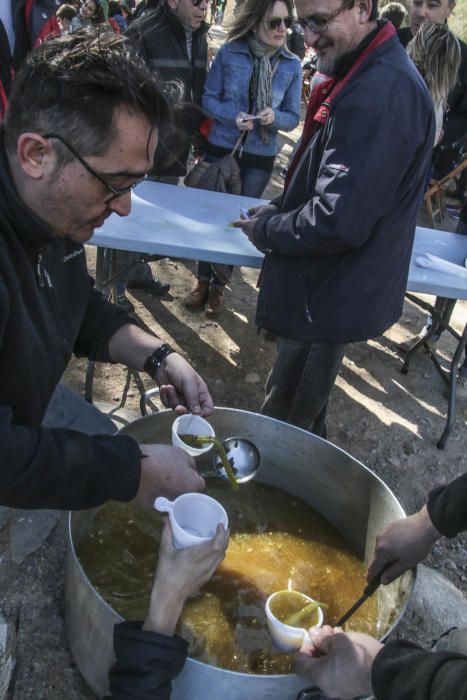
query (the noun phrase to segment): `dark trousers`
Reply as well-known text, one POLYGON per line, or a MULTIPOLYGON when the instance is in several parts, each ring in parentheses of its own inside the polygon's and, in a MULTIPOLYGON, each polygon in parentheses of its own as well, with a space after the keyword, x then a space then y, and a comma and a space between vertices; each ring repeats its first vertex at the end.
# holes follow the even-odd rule
MULTIPOLYGON (((241 193, 242 195, 256 198, 260 198, 269 181, 272 173, 270 172, 249 166, 240 166, 240 174, 242 186, 241 193)), ((214 286, 224 287, 225 283, 217 277, 212 268, 210 263, 201 260, 198 264, 197 276, 199 280, 210 283, 214 286)), ((216 162, 220 158, 206 153, 204 160, 207 162, 216 162)), ((229 266, 232 272, 234 266, 229 266)))
POLYGON ((302 428, 322 437, 327 437, 325 421, 328 400, 346 350, 346 344, 316 343, 298 341, 279 338, 277 342, 277 358, 267 380, 265 398, 261 411, 262 414, 284 421, 302 428))

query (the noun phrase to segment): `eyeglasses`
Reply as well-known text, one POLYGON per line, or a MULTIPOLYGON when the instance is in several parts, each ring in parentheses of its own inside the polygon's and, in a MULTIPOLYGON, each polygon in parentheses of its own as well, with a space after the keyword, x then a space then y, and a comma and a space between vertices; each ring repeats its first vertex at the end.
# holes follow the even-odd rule
POLYGON ((96 171, 79 154, 64 138, 57 134, 53 133, 48 133, 43 135, 43 138, 59 140, 73 155, 83 166, 86 170, 98 180, 112 193, 112 197, 107 199, 107 204, 115 199, 127 194, 133 190, 138 185, 142 182, 147 179, 147 174, 140 178, 135 182, 128 186, 123 188, 117 188, 111 185, 96 171))
POLYGON ((303 31, 308 30, 314 33, 323 34, 328 28, 328 24, 340 14, 351 7, 349 4, 345 4, 337 10, 326 17, 314 16, 312 15, 306 18, 298 19, 298 23, 303 31))
POLYGON ((191 0, 193 5, 193 6, 197 7, 205 0, 191 0))
POLYGON ((268 29, 276 31, 280 28, 283 23, 286 29, 288 29, 292 26, 292 19, 289 15, 283 18, 279 17, 274 17, 268 20, 265 20, 265 23, 268 29))

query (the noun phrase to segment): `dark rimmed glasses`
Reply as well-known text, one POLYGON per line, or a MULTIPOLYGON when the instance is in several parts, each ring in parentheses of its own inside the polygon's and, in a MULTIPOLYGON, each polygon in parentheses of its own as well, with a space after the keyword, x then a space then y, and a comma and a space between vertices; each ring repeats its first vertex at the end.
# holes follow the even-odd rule
POLYGON ((292 17, 287 16, 283 18, 278 17, 274 17, 270 19, 265 21, 266 26, 271 30, 276 31, 280 28, 283 23, 286 29, 291 28, 292 24, 292 17))
POLYGON ((96 171, 92 167, 62 136, 54 133, 48 133, 43 135, 43 138, 50 139, 57 139, 67 148, 86 170, 104 185, 112 195, 107 201, 108 203, 131 192, 139 184, 146 180, 147 174, 140 178, 135 182, 128 186, 123 188, 117 188, 111 185, 96 171))
POLYGON ((193 5, 193 6, 197 7, 204 1, 202 0, 191 0, 191 1, 193 5))
POLYGON ((303 31, 308 30, 314 33, 321 34, 327 31, 329 23, 346 10, 351 9, 351 5, 345 4, 329 15, 324 17, 320 16, 314 16, 312 15, 308 17, 298 19, 298 23, 302 30, 303 31))

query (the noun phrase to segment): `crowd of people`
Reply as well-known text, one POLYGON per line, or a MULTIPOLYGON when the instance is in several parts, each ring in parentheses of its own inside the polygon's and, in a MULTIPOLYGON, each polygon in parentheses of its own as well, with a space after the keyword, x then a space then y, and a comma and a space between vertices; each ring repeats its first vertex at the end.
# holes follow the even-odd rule
MULTIPOLYGON (((301 138, 290 164, 281 196, 234 223, 265 256, 260 278, 256 324, 276 336, 278 353, 267 383, 262 413, 326 437, 326 406, 348 344, 381 335, 401 314, 418 209, 432 171, 442 172, 447 151, 467 132, 467 47, 446 27, 454 0, 414 0, 408 15, 409 27, 396 30, 395 7, 389 20, 378 17, 377 0, 246 0, 239 5, 225 43, 208 66, 206 0, 145 0, 137 5, 109 0, 9 0, 0 6, 0 281, 0 397, 0 505, 24 508, 82 509, 98 506, 111 499, 151 506, 157 495, 173 496, 205 487, 193 459, 182 450, 164 445, 138 444, 129 436, 115 435, 111 421, 59 382, 72 354, 145 371, 160 387, 163 404, 177 412, 209 416, 214 404, 204 379, 167 342, 139 328, 125 295, 126 285, 144 286, 160 296, 169 286, 154 278, 150 267, 129 253, 124 261, 133 276, 121 277, 118 304, 112 304, 94 287, 87 271, 84 244, 111 214, 129 215, 131 190, 147 177, 174 185, 186 174, 191 147, 211 169, 229 161, 233 174, 224 186, 258 198, 269 180, 277 151, 277 131, 294 129, 300 114, 301 75, 299 59, 287 47, 287 32, 298 27, 306 45, 316 53, 318 79, 309 100, 301 138)), ((328 627, 314 632, 297 659, 297 671, 332 697, 350 698, 372 693, 379 700, 464 698, 467 691, 466 635, 452 634, 431 653, 399 640, 384 646, 366 635, 352 635, 328 627)), ((212 542, 185 552, 175 550, 166 524, 147 618, 143 624, 124 623, 115 629, 116 664, 109 677, 112 698, 170 697, 171 681, 183 667, 188 647, 174 632, 185 599, 210 578, 226 552, 229 533, 220 528, 212 542)), ((385 584, 422 559, 441 535, 452 537, 466 529, 467 475, 431 493, 426 507, 410 518, 392 525, 378 537, 369 579, 391 564, 383 576, 385 584)), ((197 286, 185 300, 186 307, 219 316, 231 270, 199 261, 197 286)))

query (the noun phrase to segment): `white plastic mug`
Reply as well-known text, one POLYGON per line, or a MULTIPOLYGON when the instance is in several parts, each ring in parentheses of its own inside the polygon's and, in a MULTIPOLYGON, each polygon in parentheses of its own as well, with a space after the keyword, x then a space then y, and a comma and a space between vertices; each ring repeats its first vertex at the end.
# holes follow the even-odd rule
POLYGON ((196 436, 206 436, 215 437, 215 433, 213 428, 206 420, 199 416, 192 414, 187 414, 177 417, 172 425, 172 445, 181 448, 191 456, 195 457, 209 451, 212 447, 214 443, 210 443, 202 447, 198 448, 193 447, 185 443, 179 436, 185 434, 196 436))
POLYGON ((168 513, 172 528, 174 546, 179 549, 195 546, 212 539, 216 533, 217 526, 221 523, 226 530, 228 526, 228 517, 226 511, 219 502, 207 495, 198 493, 189 493, 179 496, 173 502, 164 497, 157 497, 154 503, 154 509, 168 513))
MULTIPOLYGON (((293 627, 282 622, 271 612, 271 602, 275 597, 289 593, 292 595, 300 596, 303 600, 304 606, 314 601, 312 598, 300 592, 299 591, 278 591, 269 596, 266 602, 265 609, 269 631, 274 645, 278 650, 287 653, 298 651, 304 641, 308 636, 307 629, 300 627, 293 627)), ((317 608, 318 618, 316 626, 322 627, 323 622, 323 613, 320 607, 317 608)))

